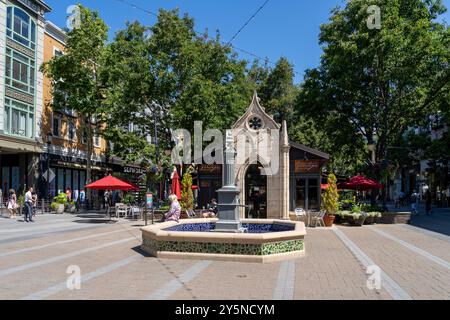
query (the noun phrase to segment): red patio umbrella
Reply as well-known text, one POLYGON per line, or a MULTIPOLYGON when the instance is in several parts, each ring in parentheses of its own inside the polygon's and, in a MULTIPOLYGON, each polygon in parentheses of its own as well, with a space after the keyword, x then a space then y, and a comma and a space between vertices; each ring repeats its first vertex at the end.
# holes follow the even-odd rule
POLYGON ((90 189, 101 190, 115 190, 132 191, 136 191, 140 189, 136 186, 109 175, 109 176, 103 178, 87 185, 85 187, 90 189))
POLYGON ((177 196, 178 200, 182 199, 181 198, 181 192, 180 179, 179 175, 176 170, 173 173, 171 191, 171 193, 177 196))
POLYGON ((362 175, 356 175, 348 180, 348 181, 341 183, 338 184, 338 188, 341 189, 346 189, 362 191, 370 190, 375 189, 381 189, 382 185, 378 182, 374 180, 372 180, 362 175))

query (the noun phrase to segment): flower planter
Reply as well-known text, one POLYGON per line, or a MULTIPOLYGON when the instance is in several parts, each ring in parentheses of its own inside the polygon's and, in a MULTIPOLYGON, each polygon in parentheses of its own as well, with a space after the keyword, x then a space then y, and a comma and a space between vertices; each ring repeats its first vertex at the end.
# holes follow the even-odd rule
POLYGON ((368 215, 364 221, 364 225, 370 225, 374 223, 374 218, 376 218, 372 215, 368 215))
POLYGON ((337 216, 329 214, 325 214, 324 219, 323 218, 324 222, 324 223, 326 227, 332 227, 335 220, 335 217, 337 216))
POLYGON ((58 214, 63 214, 65 210, 65 205, 63 204, 58 204, 55 208, 55 213, 58 214))
POLYGON ((363 225, 366 218, 366 216, 361 214, 360 216, 356 218, 354 215, 348 215, 346 219, 349 224, 355 226, 361 226, 363 225))

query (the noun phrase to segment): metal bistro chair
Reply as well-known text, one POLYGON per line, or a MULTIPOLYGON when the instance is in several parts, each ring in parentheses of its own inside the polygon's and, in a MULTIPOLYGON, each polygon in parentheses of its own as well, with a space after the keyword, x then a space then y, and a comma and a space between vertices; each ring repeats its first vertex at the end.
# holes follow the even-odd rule
POLYGON ((325 211, 321 210, 322 211, 315 212, 314 215, 311 216, 311 226, 314 225, 314 227, 317 227, 317 225, 324 227, 325 227, 324 218, 325 215, 325 211))
POLYGON ((296 220, 298 221, 302 221, 306 224, 304 225, 308 225, 308 217, 304 209, 302 208, 296 208, 295 211, 296 220))
POLYGON ((116 215, 118 219, 121 215, 125 218, 127 215, 127 206, 123 204, 116 206, 116 215))

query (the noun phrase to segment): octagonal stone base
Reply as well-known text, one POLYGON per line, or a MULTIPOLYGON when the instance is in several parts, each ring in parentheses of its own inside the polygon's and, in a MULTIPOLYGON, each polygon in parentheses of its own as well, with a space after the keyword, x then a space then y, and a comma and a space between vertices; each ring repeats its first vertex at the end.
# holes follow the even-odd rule
POLYGON ((219 219, 188 219, 178 222, 168 222, 141 228, 143 240, 141 248, 150 255, 161 258, 219 260, 264 263, 297 258, 304 256, 305 251, 304 238, 306 234, 304 223, 284 220, 243 219, 241 224, 264 227, 271 225, 281 231, 261 233, 226 233, 202 231, 172 231, 167 229, 199 230, 203 227, 216 223, 219 219))

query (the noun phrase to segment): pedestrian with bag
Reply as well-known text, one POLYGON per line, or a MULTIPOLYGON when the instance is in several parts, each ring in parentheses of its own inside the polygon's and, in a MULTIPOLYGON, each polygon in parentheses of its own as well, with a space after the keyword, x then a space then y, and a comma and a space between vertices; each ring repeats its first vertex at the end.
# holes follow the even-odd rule
POLYGON ((10 218, 16 218, 17 209, 18 209, 17 201, 17 197, 14 189, 10 189, 8 194, 8 198, 7 209, 9 210, 10 214, 10 218))

